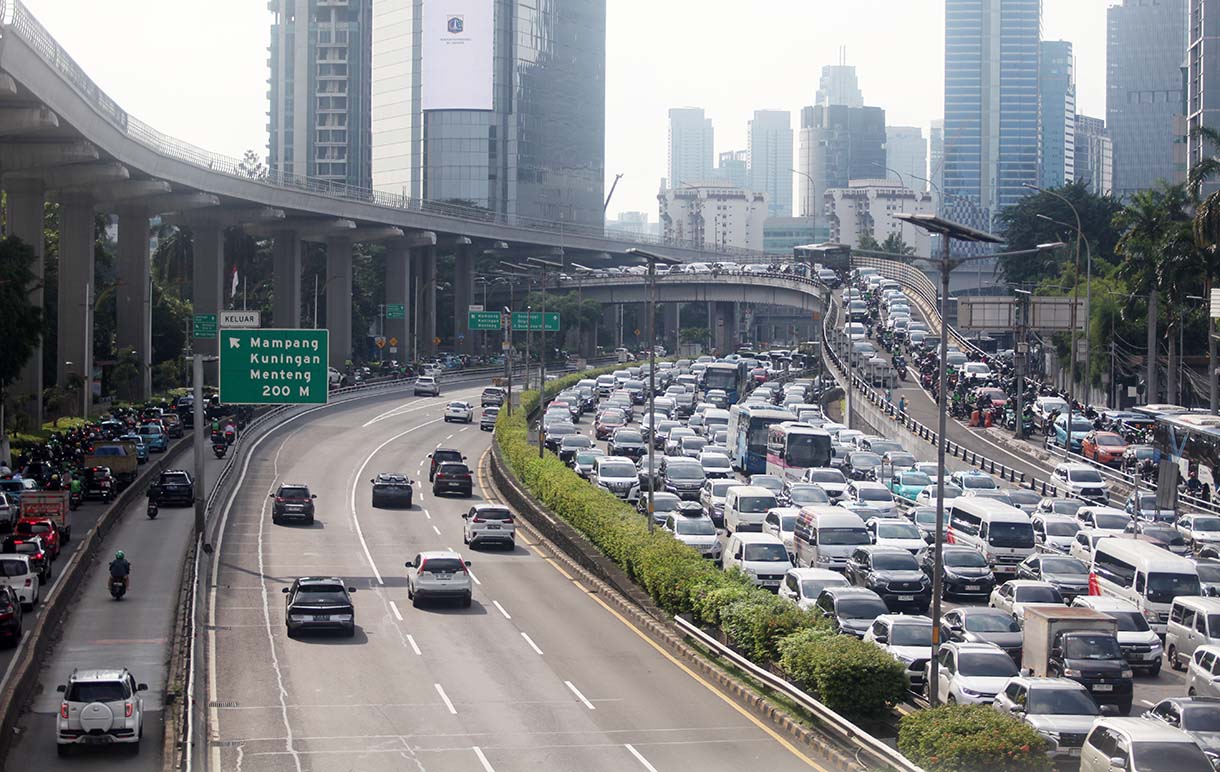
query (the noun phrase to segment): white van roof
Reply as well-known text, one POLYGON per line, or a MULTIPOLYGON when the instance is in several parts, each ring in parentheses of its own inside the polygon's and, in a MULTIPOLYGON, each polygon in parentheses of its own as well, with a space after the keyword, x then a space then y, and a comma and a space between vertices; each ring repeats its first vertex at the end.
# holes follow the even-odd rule
POLYGON ((994 521, 1013 521, 1030 522, 1029 515, 1017 508, 998 500, 985 497, 962 497, 954 498, 952 509, 957 510, 962 510, 983 518, 994 521))
POLYGON ((735 532, 732 538, 743 544, 763 543, 772 544, 784 544, 781 540, 774 536, 768 533, 750 532, 735 532))
POLYGON ((801 515, 809 517, 816 525, 831 527, 851 527, 855 526, 864 527, 864 520, 857 514, 841 507, 829 505, 807 505, 801 508, 801 515))
POLYGON ((741 485, 730 487, 728 493, 734 494, 738 497, 745 496, 768 496, 774 498, 774 493, 770 490, 761 486, 741 485))
POLYGON ((1134 564, 1146 571, 1169 572, 1197 574, 1194 562, 1184 557, 1176 555, 1161 547, 1146 541, 1122 538, 1103 538, 1096 542, 1094 557, 1098 554, 1108 554, 1134 564))

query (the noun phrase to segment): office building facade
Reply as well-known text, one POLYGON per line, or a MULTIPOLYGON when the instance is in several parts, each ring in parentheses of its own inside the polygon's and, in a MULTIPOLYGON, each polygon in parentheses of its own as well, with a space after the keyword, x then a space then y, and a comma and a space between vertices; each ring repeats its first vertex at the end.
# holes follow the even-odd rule
MULTIPOLYGON (((886 178, 894 181, 913 190, 924 190, 927 186, 926 182, 928 158, 928 143, 919 127, 890 126, 886 128, 886 178)), ((881 173, 877 171, 874 176, 881 177, 881 173)))
POLYGON ((1126 198, 1138 191, 1153 188, 1160 181, 1174 181, 1181 178, 1182 171, 1174 156, 1181 131, 1174 126, 1182 121, 1183 88, 1182 67, 1186 54, 1188 0, 1124 0, 1107 9, 1107 82, 1106 125, 1113 143, 1113 183, 1115 196, 1126 198))
POLYGON ((895 214, 935 214, 935 204, 932 194, 921 191, 915 191, 885 179, 852 180, 846 187, 828 189, 825 193, 825 207, 828 222, 830 242, 858 247, 863 236, 870 236, 882 243, 891 235, 899 235, 907 245, 915 249, 914 255, 930 255, 931 238, 926 232, 894 217, 895 214))
POLYGON ((696 246, 718 249, 733 247, 761 251, 764 244, 764 227, 767 216, 766 194, 737 188, 707 185, 670 188, 658 194, 662 238, 667 241, 693 242, 696 246))
POLYGON ((670 188, 680 188, 684 186, 706 184, 713 179, 715 154, 714 145, 714 130, 711 120, 706 117, 702 108, 670 108, 669 113, 668 146, 668 184, 670 188))
POLYGON ((856 67, 844 64, 823 66, 816 95, 815 104, 826 106, 839 105, 858 108, 864 106, 864 100, 858 81, 856 67))
POLYGON ((1075 179, 1087 182, 1089 190, 1100 195, 1111 195, 1113 191, 1113 145, 1103 119, 1078 114, 1076 118, 1075 137, 1075 179))
POLYGON ((1072 44, 1068 41, 1042 41, 1040 48, 1041 59, 1039 75, 1039 85, 1042 115, 1041 186, 1049 188, 1059 187, 1076 179, 1075 162, 1076 88, 1072 44))
POLYGON ((718 154, 718 165, 710 180, 718 185, 737 187, 744 190, 750 188, 749 154, 747 150, 722 152, 718 154))
POLYGON ((792 213, 792 180, 794 137, 791 122, 791 113, 787 111, 761 110, 755 112, 748 129, 749 190, 766 193, 770 217, 789 217, 792 213))
POLYGON ((1194 166, 1205 158, 1220 151, 1194 135, 1195 130, 1202 127, 1220 130, 1220 0, 1190 0, 1188 27, 1189 34, 1187 56, 1187 168, 1194 166))
POLYGON ((929 133, 929 163, 927 177, 931 184, 933 192, 939 196, 939 191, 943 191, 944 147, 944 119, 935 119, 931 121, 929 133))
POLYGON ((826 226, 825 193, 827 189, 846 187, 851 179, 877 179, 886 164, 886 131, 884 110, 877 107, 850 107, 843 105, 818 105, 802 108, 798 168, 800 172, 800 216, 814 218, 818 226, 826 226))
MULTIPOLYGON (((578 0, 546 5, 517 0, 487 0, 487 17, 467 18, 455 26, 440 15, 430 16, 424 0, 375 3, 373 21, 373 175, 375 187, 423 199, 485 208, 506 216, 599 226, 604 223, 605 66, 606 0, 578 0), (477 98, 462 106, 429 106, 428 95, 466 91, 466 85, 430 68, 423 54, 428 42, 449 34, 467 35, 489 46, 490 83, 475 81, 472 94, 489 85, 487 102, 477 98)), ((464 76, 477 81, 481 74, 471 71, 464 76)))
POLYGON ((268 167, 275 173, 320 179, 339 185, 369 188, 372 184, 370 104, 371 100, 372 0, 270 0, 268 6, 273 14, 270 48, 268 167))

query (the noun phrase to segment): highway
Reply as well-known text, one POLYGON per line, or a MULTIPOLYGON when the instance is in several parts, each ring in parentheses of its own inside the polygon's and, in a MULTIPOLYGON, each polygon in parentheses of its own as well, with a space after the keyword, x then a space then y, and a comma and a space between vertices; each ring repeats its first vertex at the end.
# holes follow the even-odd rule
MULTIPOLYGON (((523 533, 515 550, 462 550, 460 514, 472 504, 495 497, 481 473, 472 499, 435 498, 427 484, 426 454, 438 445, 457 447, 477 465, 491 442, 477 427, 442 422, 443 400, 397 398, 335 407, 272 433, 255 453, 225 518, 214 596, 216 626, 210 633, 212 698, 210 770, 555 770, 792 769, 819 768, 780 736, 654 646, 547 556, 546 550, 523 533), (355 587, 357 631, 353 638, 305 635, 289 640, 284 630, 283 586, 303 575, 336 575, 355 587), (406 596, 403 562, 423 549, 460 548, 476 579, 473 607, 411 605, 406 596), (317 495, 317 523, 312 527, 270 524, 268 493, 281 482, 306 482, 317 495), (391 470, 417 479, 415 504, 411 510, 371 509, 369 477, 391 470)), ((478 388, 444 395, 477 401, 478 388)))

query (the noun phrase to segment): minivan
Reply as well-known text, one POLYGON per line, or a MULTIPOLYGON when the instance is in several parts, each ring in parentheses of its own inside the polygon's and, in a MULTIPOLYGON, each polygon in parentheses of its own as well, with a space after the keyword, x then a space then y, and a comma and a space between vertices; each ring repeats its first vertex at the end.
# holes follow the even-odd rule
POLYGON ((724 526, 729 535, 741 530, 761 532, 763 521, 768 510, 780 506, 774 494, 764 487, 744 485, 731 487, 727 490, 724 511, 724 526))
POLYGON ((809 505, 802 508, 797 518, 794 533, 794 549, 796 561, 799 566, 844 571, 849 555, 856 547, 869 544, 870 538, 864 523, 860 517, 837 506, 825 505, 809 505))
POLYGON ((1173 670, 1184 669, 1197 648, 1204 645, 1220 645, 1220 598, 1204 597, 1178 597, 1172 603, 1165 633, 1165 645, 1168 662, 1173 670))
POLYGON ((1015 577, 1018 564, 1036 551, 1034 533, 1029 516, 1019 509, 999 501, 980 497, 957 497, 954 501, 949 513, 948 542, 970 546, 982 552, 1000 581, 1015 577))
POLYGON ((1097 541, 1093 551, 1092 570, 1102 595, 1126 599, 1137 607, 1157 634, 1167 634, 1171 602, 1182 596, 1201 596, 1201 587, 1194 563, 1149 542, 1123 538, 1102 538, 1097 541))
POLYGON ((739 568, 757 585, 777 593, 785 574, 793 567, 786 548, 780 539, 770 534, 760 533, 734 533, 729 539, 723 558, 723 569, 739 568))

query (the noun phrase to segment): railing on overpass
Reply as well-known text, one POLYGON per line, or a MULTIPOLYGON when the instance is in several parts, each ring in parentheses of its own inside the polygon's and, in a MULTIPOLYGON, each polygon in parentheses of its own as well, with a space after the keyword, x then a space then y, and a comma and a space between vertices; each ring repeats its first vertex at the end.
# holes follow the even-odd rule
MULTIPOLYGON (((799 290, 824 300, 829 290, 815 279, 796 274, 770 271, 746 271, 737 269, 699 272, 664 273, 656 275, 657 285, 669 283, 714 283, 747 285, 740 279, 763 279, 768 281, 757 285, 770 287, 790 285, 784 288, 799 290)), ((647 275, 636 273, 618 273, 607 275, 586 276, 579 278, 570 277, 558 281, 556 286, 564 288, 614 286, 633 284, 647 281, 647 275)))
POLYGON ((761 253, 749 250, 671 239, 631 232, 499 213, 484 209, 418 199, 403 195, 353 186, 331 180, 286 174, 277 170, 261 173, 251 169, 240 159, 211 152, 161 132, 127 113, 93 81, 20 0, 0 0, 0 21, 4 34, 14 34, 34 50, 103 117, 126 136, 161 155, 217 173, 243 178, 273 186, 393 208, 423 212, 486 224, 500 224, 547 232, 649 245, 667 246, 717 254, 756 257, 761 253))

